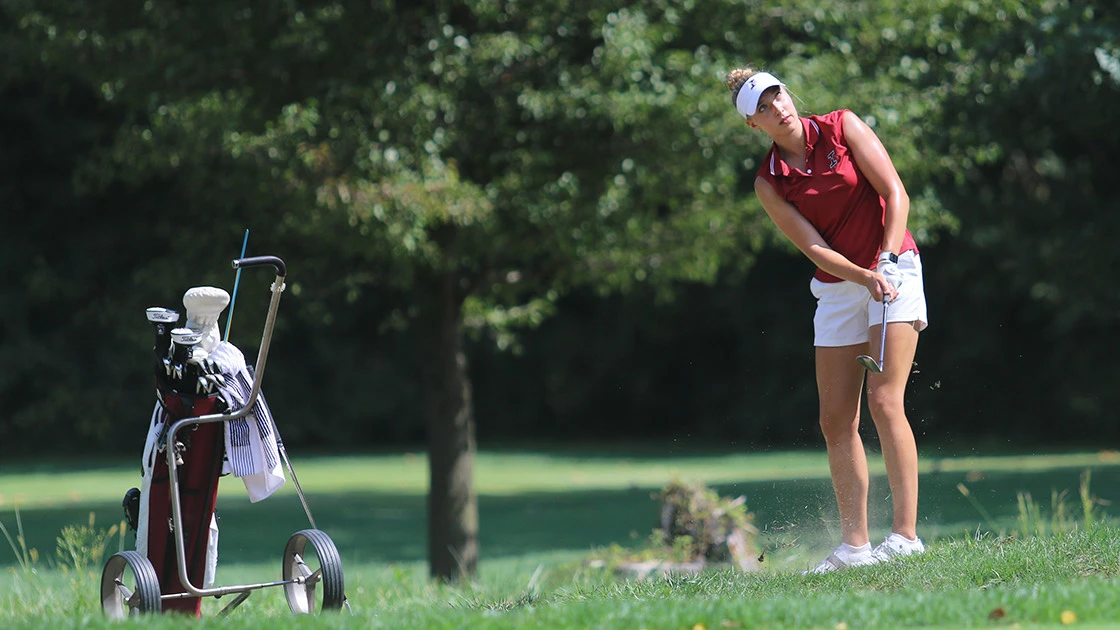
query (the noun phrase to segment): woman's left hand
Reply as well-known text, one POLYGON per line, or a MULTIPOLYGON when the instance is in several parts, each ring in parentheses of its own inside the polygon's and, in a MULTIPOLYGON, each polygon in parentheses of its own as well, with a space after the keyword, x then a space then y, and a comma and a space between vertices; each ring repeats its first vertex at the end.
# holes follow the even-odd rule
POLYGON ((901 272, 898 267, 897 263, 881 257, 877 265, 876 270, 883 275, 892 286, 896 289, 901 289, 903 279, 901 272))
POLYGON ((882 302, 885 297, 888 302, 893 302, 898 296, 898 288, 894 286, 887 277, 875 270, 871 270, 869 278, 865 283, 866 288, 876 301, 882 302))

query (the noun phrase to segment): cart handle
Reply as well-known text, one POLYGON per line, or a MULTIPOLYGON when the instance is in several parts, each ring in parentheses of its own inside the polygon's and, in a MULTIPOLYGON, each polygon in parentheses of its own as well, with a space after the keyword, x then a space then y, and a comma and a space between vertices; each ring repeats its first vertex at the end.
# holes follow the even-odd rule
POLYGON ((232 261, 232 268, 237 269, 258 266, 270 265, 275 268, 277 277, 286 277, 286 266, 283 260, 275 256, 256 256, 237 259, 232 261))
MULTIPOLYGON (((277 280, 272 283, 271 296, 249 397, 238 411, 183 418, 173 423, 167 431, 165 446, 171 483, 170 491, 172 524, 181 524, 183 520, 181 501, 179 492, 175 442, 177 433, 187 425, 229 421, 248 415, 255 406, 259 395, 277 312, 279 299, 284 288, 284 278, 286 274, 286 266, 280 258, 272 255, 235 259, 232 263, 235 269, 247 267, 271 265, 276 269, 277 280)), ((216 589, 201 588, 192 584, 187 573, 185 546, 183 527, 173 526, 180 584, 191 596, 206 597, 242 591, 252 588, 283 584, 284 582, 256 585, 249 587, 228 587, 216 589)))

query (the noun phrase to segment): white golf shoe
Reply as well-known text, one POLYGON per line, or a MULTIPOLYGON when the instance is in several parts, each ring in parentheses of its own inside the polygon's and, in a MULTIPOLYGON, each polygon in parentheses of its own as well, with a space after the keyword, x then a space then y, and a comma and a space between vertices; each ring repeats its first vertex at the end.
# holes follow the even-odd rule
POLYGON ((872 553, 877 559, 878 562, 885 562, 897 557, 923 553, 925 549, 923 542, 918 538, 911 540, 899 534, 891 532, 881 544, 876 547, 872 553))
POLYGON ((875 564, 881 561, 872 549, 869 542, 857 548, 846 543, 841 543, 831 554, 812 569, 803 572, 803 574, 813 574, 826 573, 847 568, 875 564))

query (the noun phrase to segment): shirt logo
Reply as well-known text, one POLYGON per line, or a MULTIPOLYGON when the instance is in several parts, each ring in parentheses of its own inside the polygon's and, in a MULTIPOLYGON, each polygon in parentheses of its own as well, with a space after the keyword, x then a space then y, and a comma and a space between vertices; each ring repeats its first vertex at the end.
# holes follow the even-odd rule
POLYGON ((830 169, 835 169, 838 163, 838 158, 837 158, 835 149, 828 154, 829 166, 830 169))

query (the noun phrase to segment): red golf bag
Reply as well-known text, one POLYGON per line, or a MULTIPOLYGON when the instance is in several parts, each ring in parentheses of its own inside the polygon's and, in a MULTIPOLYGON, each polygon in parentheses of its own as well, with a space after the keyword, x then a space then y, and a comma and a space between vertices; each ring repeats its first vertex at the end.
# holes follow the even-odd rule
MULTIPOLYGON (((144 549, 156 573, 162 596, 187 593, 180 577, 171 498, 175 485, 178 490, 186 572, 188 581, 195 586, 204 585, 211 542, 211 524, 214 517, 219 479, 223 466, 225 444, 223 422, 187 425, 176 433, 173 444, 167 445, 169 430, 177 421, 226 411, 226 405, 219 396, 200 386, 205 369, 192 359, 201 336, 188 329, 171 329, 180 315, 168 309, 154 308, 148 310, 148 318, 155 326, 156 338, 155 385, 157 400, 151 423, 144 465, 150 470, 146 490, 127 496, 125 506, 138 533, 137 549, 144 549), (176 459, 177 484, 171 483, 168 448, 176 459)), ((197 597, 165 599, 161 609, 201 616, 201 599, 197 597)))
MULTIPOLYGON (((211 523, 215 510, 218 486, 224 454, 224 436, 221 422, 187 426, 177 435, 176 454, 183 462, 177 466, 179 491, 187 573, 192 584, 201 586, 204 582, 211 523)), ((148 501, 147 555, 156 571, 162 595, 186 592, 179 578, 170 498, 171 486, 165 452, 159 452, 154 466, 148 496, 140 499, 148 501)), ((179 394, 157 379, 157 387, 161 395, 160 419, 164 426, 163 432, 178 420, 219 412, 220 399, 216 396, 190 396, 179 394)), ((164 599, 163 610, 201 615, 201 598, 164 599)))

